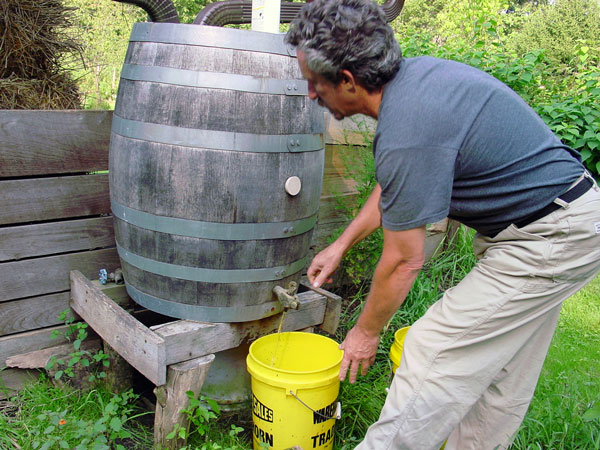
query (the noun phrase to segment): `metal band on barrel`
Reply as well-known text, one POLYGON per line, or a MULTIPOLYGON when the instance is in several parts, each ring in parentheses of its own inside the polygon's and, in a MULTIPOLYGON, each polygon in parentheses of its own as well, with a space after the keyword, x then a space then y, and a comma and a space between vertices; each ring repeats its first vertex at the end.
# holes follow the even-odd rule
POLYGON ((294 221, 263 223, 237 223, 233 224, 201 221, 156 215, 127 207, 117 202, 111 201, 111 208, 114 216, 134 226, 154 231, 182 236, 218 240, 259 240, 284 238, 299 235, 312 230, 317 220, 317 212, 309 217, 294 221))
POLYGON ((302 270, 307 261, 307 257, 284 266, 280 266, 254 269, 232 269, 228 270, 185 266, 162 262, 151 259, 135 254, 124 248, 117 243, 116 245, 120 258, 127 263, 144 271, 167 277, 199 282, 218 283, 216 284, 272 281, 276 281, 297 273, 302 270))
POLYGON ((192 25, 188 24, 152 23, 136 23, 129 38, 130 42, 155 42, 160 43, 205 46, 229 49, 294 56, 296 54, 284 43, 284 35, 268 33, 263 33, 217 27, 192 25))
POLYGON ((172 317, 184 318, 188 320, 193 320, 207 322, 242 322, 261 319, 281 312, 283 309, 281 302, 270 302, 257 305, 245 306, 219 307, 214 307, 186 304, 174 302, 159 298, 143 292, 139 290, 127 283, 126 288, 129 295, 138 304, 156 312, 172 317))
POLYGON ((323 134, 267 135, 187 128, 161 124, 150 123, 126 119, 113 114, 112 127, 112 132, 124 137, 166 144, 209 149, 258 153, 297 153, 323 150, 324 146, 323 134))
POLYGON ((231 73, 211 72, 205 72, 167 67, 124 64, 121 73, 121 78, 136 81, 144 81, 190 87, 227 90, 265 94, 300 96, 306 96, 308 92, 308 85, 304 80, 265 78, 231 73))

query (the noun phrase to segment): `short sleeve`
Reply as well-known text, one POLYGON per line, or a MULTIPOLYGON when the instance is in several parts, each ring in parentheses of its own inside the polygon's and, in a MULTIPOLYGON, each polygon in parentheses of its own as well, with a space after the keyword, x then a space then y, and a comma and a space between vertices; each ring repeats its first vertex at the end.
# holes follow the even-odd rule
POLYGON ((450 204, 457 151, 452 149, 420 146, 402 147, 400 138, 393 133, 377 134, 374 144, 376 178, 382 189, 381 198, 382 224, 385 229, 396 231, 414 228, 439 221, 448 216, 450 204))

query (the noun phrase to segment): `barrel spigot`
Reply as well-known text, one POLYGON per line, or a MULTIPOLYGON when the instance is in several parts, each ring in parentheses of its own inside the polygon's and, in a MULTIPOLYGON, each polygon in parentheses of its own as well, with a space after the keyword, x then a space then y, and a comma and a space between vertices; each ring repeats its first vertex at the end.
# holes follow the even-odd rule
POLYGON ((288 284, 288 288, 286 289, 280 286, 276 286, 273 288, 273 292, 284 308, 284 310, 293 309, 298 309, 300 304, 299 300, 296 294, 298 287, 297 283, 292 281, 288 284))

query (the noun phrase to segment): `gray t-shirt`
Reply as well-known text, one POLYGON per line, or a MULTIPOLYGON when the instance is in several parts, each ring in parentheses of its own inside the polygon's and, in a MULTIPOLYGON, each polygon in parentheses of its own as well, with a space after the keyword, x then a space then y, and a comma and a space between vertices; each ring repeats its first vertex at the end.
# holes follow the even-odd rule
POLYGON ((428 57, 404 58, 399 71, 384 89, 373 146, 377 180, 382 188, 381 204, 383 213, 382 226, 390 230, 405 230, 441 220, 448 216, 487 235, 494 235, 512 223, 537 211, 565 192, 584 170, 577 152, 562 144, 536 113, 510 88, 486 73, 461 63, 428 57))

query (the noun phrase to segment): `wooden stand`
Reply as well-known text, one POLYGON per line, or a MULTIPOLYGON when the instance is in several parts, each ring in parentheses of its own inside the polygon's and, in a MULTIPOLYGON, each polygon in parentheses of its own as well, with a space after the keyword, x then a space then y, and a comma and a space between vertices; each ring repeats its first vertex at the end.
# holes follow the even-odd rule
MULTIPOLYGON (((252 340, 277 330, 280 324, 281 314, 255 321, 240 323, 212 323, 177 320, 150 327, 146 326, 112 300, 99 287, 77 271, 72 271, 70 275, 71 281, 71 306, 107 344, 154 384, 157 397, 155 424, 155 444, 163 448, 180 448, 185 442, 164 439, 177 423, 185 427, 187 418, 178 412, 187 406, 187 390, 199 394, 215 353, 237 347, 244 341, 252 340)), ((333 334, 338 327, 341 305, 341 298, 321 289, 316 289, 297 294, 300 304, 298 310, 288 310, 282 331, 300 330, 315 326, 333 334)))

